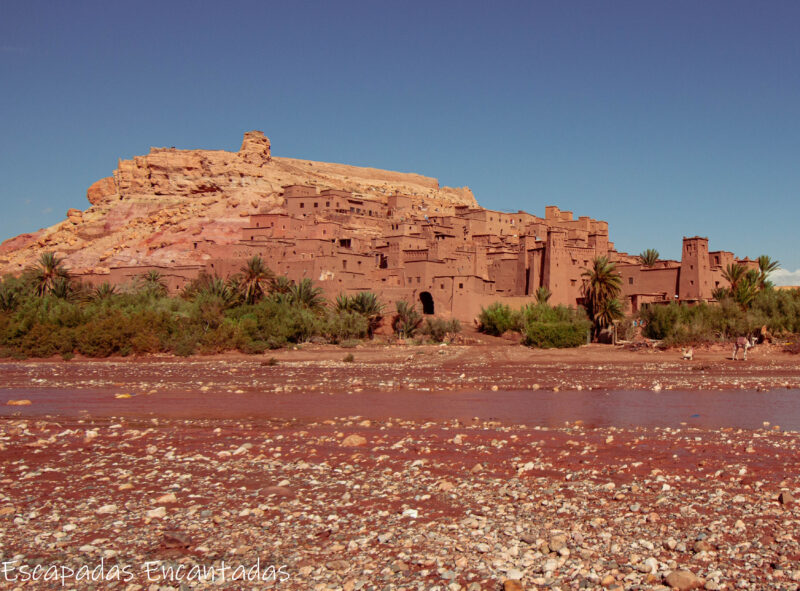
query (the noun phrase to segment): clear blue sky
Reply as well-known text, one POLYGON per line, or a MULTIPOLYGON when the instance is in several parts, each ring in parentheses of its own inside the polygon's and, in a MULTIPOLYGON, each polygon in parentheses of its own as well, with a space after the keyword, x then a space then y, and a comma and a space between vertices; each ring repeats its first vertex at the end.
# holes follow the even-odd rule
POLYGON ((86 208, 85 189, 95 180, 110 175, 119 159, 146 153, 150 146, 238 149, 243 131, 260 128, 270 137, 275 155, 372 166, 436 176, 442 184, 471 187, 483 207, 543 213, 548 203, 608 221, 618 249, 635 253, 652 246, 667 257, 678 258, 682 235, 708 235, 712 249, 734 250, 739 256, 769 254, 791 270, 799 270, 798 225, 800 215, 800 3, 735 1, 607 2, 267 2, 49 2, 0 0, 0 193, 5 213, 0 219, 0 240, 58 222, 69 207, 86 208))

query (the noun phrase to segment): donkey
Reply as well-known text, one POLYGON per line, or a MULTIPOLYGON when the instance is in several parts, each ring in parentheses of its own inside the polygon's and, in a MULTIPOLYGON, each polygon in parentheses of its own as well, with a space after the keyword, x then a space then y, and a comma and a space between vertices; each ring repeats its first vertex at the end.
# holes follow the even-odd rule
POLYGON ((752 336, 748 338, 744 337, 738 337, 734 343, 734 347, 732 359, 736 361, 738 352, 741 349, 743 352, 743 360, 747 360, 747 353, 748 349, 754 347, 756 343, 756 338, 752 336))

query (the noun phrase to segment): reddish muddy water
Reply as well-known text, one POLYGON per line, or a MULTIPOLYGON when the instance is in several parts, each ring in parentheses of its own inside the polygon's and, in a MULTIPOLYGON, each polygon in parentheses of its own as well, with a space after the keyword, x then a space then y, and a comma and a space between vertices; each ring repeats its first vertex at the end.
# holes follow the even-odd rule
POLYGON ((157 417, 183 419, 204 418, 295 419, 302 422, 317 421, 336 417, 357 416, 373 419, 397 418, 420 421, 429 420, 456 419, 467 422, 475 418, 527 425, 556 426, 581 419, 587 426, 656 427, 688 425, 709 428, 761 428, 765 421, 785 429, 800 430, 800 390, 780 389, 762 392, 748 391, 586 391, 544 391, 408 392, 367 392, 327 394, 318 392, 280 394, 248 392, 239 394, 207 392, 170 391, 119 399, 119 389, 69 389, 40 387, 36 388, 0 388, 0 416, 28 416, 157 417), (25 398, 33 403, 28 406, 6 406, 8 400, 25 398))

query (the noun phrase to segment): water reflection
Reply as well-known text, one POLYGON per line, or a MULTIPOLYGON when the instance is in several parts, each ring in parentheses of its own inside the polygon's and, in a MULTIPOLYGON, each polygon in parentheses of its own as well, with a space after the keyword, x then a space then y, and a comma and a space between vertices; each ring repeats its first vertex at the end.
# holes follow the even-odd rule
POLYGON ((393 417, 418 420, 435 419, 457 419, 467 422, 476 417, 526 425, 558 426, 567 421, 582 420, 588 426, 680 426, 758 428, 765 420, 786 429, 800 430, 800 391, 783 389, 765 392, 743 391, 571 391, 562 392, 542 391, 479 392, 465 393, 391 392, 340 394, 332 395, 315 392, 284 394, 250 392, 245 394, 173 392, 121 399, 114 398, 119 391, 44 389, 0 389, 0 415, 38 416, 47 415, 77 416, 86 412, 94 416, 156 416, 176 418, 296 418, 304 421, 356 415, 374 419, 393 417), (25 407, 5 406, 7 399, 29 398, 33 404, 25 407))

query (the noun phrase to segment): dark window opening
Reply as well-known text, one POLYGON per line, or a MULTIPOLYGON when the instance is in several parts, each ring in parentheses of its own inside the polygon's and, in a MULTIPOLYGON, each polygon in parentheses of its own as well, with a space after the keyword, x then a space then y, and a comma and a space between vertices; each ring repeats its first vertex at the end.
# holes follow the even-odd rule
POLYGON ((633 277, 629 277, 628 282, 629 280, 629 284, 633 284, 634 280, 634 278, 633 277))

